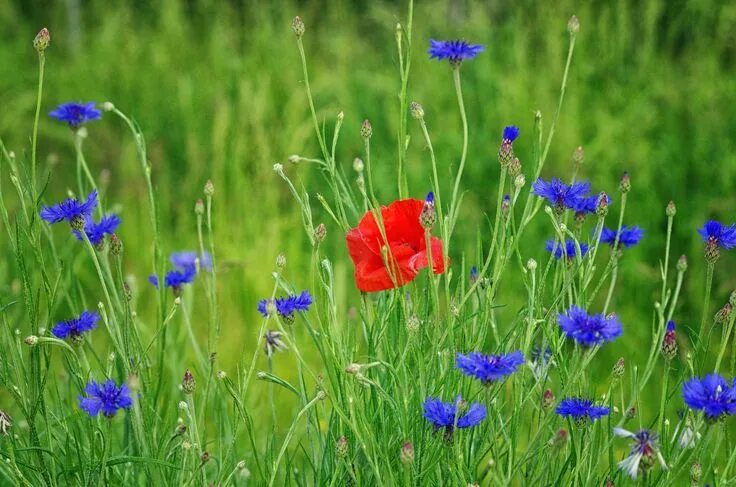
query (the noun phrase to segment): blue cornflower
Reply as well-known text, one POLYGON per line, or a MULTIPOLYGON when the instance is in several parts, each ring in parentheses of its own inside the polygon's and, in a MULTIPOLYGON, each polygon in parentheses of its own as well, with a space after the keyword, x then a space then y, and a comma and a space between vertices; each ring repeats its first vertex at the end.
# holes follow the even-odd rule
MULTIPOLYGON (((169 271, 164 275, 164 283, 165 287, 171 287, 176 295, 180 294, 182 285, 193 282, 196 275, 196 269, 193 265, 169 271)), ((157 288, 159 287, 159 278, 155 275, 151 275, 147 278, 153 286, 157 288)))
POLYGON ((212 269, 212 258, 209 252, 204 251, 201 255, 194 251, 184 251, 180 252, 175 252, 171 254, 170 261, 176 268, 183 269, 196 266, 196 260, 199 259, 199 264, 200 268, 209 271, 212 269))
POLYGON ((592 195, 591 196, 583 197, 576 200, 570 208, 577 214, 592 214, 596 213, 599 195, 592 195))
POLYGON ((698 232, 701 236, 703 241, 711 245, 721 247, 725 249, 730 249, 736 246, 736 225, 725 225, 713 220, 708 220, 698 232))
POLYGON ((567 311, 567 315, 562 313, 558 315, 558 322, 561 329, 568 337, 572 338, 582 345, 588 347, 596 345, 600 345, 608 341, 612 341, 622 334, 622 326, 615 315, 610 315, 606 317, 601 313, 594 315, 588 315, 585 310, 577 306, 573 306, 567 311))
POLYGON ((659 447, 658 435, 654 432, 649 430, 643 429, 635 433, 617 427, 612 430, 617 437, 630 438, 632 442, 630 453, 628 457, 618 463, 618 467, 625 471, 634 480, 636 480, 640 465, 644 471, 653 467, 655 462, 655 456, 662 468, 666 470, 667 466, 660 452, 659 447), (642 465, 642 459, 646 460, 642 465))
POLYGON ((619 246, 622 245, 628 248, 638 243, 643 238, 643 230, 637 226, 628 227, 627 225, 622 225, 620 232, 604 227, 601 232, 600 241, 612 246, 615 244, 617 233, 619 237, 619 246))
MULTIPOLYGON (((551 240, 546 241, 545 249, 554 255, 555 259, 559 260, 564 256, 566 259, 571 260, 575 258, 578 254, 577 250, 577 246, 574 240, 568 239, 564 246, 551 240)), ((580 248, 581 258, 585 256, 589 249, 588 245, 584 243, 579 243, 580 248)))
MULTIPOLYGON (((120 218, 116 215, 113 214, 102 217, 99 222, 96 223, 90 219, 85 225, 84 230, 90 242, 93 246, 97 246, 101 244, 106 234, 112 235, 120 224, 121 222, 120 218)), ((84 240, 80 231, 78 230, 73 230, 73 232, 79 240, 84 240)))
POLYGON ((516 126, 510 125, 512 126, 507 126, 503 129, 502 140, 503 144, 509 144, 513 143, 520 133, 520 129, 516 126))
POLYGON ((693 378, 684 383, 682 390, 683 398, 686 405, 693 410, 702 410, 707 420, 715 420, 724 415, 731 415, 736 414, 736 379, 730 383, 720 375, 716 374, 709 374, 702 378, 693 378))
POLYGON ((425 204, 432 205, 434 205, 434 194, 431 190, 430 192, 428 192, 425 198, 425 204))
POLYGON ((85 391, 87 397, 79 396, 79 407, 92 417, 96 417, 101 410, 104 416, 110 418, 114 416, 119 409, 128 409, 133 405, 128 386, 124 383, 117 387, 114 380, 110 379, 101 384, 93 380, 86 386, 85 391))
MULTIPOLYGON (((272 302, 273 306, 278 314, 287 321, 293 320, 295 312, 307 311, 313 302, 313 298, 307 290, 303 290, 299 295, 293 295, 277 298, 272 302)), ((269 314, 269 304, 270 300, 264 299, 258 302, 257 310, 266 318, 269 314)))
POLYGON ((424 416, 433 426, 435 431, 445 427, 445 435, 448 440, 452 438, 452 433, 455 427, 462 429, 472 427, 477 425, 485 419, 487 413, 484 405, 479 403, 474 403, 468 406, 466 402, 458 395, 454 402, 446 403, 442 402, 439 398, 428 397, 423 404, 424 416))
POLYGON ((462 40, 438 41, 430 38, 430 46, 428 50, 431 59, 443 60, 447 59, 451 64, 456 65, 465 60, 473 59, 481 52, 485 49, 483 45, 474 44, 470 44, 462 40))
POLYGON ((572 418, 577 424, 583 424, 588 420, 594 421, 609 414, 609 408, 601 406, 594 405, 592 400, 580 398, 567 398, 562 400, 556 409, 556 412, 559 416, 572 418))
POLYGON ((467 355, 463 355, 459 353, 456 356, 456 367, 464 374, 478 379, 485 385, 490 385, 492 382, 497 381, 515 372, 518 367, 524 363, 524 357, 521 351, 517 351, 504 355, 486 355, 476 352, 472 352, 467 355))
POLYGON ((580 200, 587 197, 590 190, 590 183, 586 181, 575 182, 570 185, 565 184, 558 178, 554 178, 547 182, 540 178, 533 184, 533 193, 548 200, 549 202, 558 213, 562 213, 566 209, 573 209, 578 205, 580 200))
POLYGON ((78 317, 59 322, 52 329, 52 334, 58 338, 63 339, 70 337, 75 340, 80 337, 82 333, 90 331, 94 329, 99 319, 99 315, 97 312, 83 311, 78 317))
POLYGON ((65 220, 78 229, 83 228, 91 214, 97 206, 97 191, 93 190, 84 202, 78 200, 74 198, 68 198, 62 202, 49 207, 45 206, 41 209, 40 214, 41 218, 50 223, 56 223, 65 220))
POLYGON ((472 266, 470 270, 470 283, 473 284, 477 281, 479 275, 478 270, 476 266, 472 266))
POLYGON ((71 128, 75 129, 87 122, 93 120, 101 119, 101 111, 95 107, 95 102, 81 103, 70 102, 62 104, 49 113, 49 116, 63 122, 66 122, 71 128))

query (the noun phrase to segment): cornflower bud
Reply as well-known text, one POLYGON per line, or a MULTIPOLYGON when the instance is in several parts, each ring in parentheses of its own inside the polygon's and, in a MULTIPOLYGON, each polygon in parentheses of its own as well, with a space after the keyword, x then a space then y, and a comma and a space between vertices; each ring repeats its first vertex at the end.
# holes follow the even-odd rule
POLYGON ((407 465, 413 463, 415 456, 415 451, 413 445, 411 441, 407 440, 402 445, 400 452, 400 460, 402 464, 407 465))
POLYGON ((24 339, 24 343, 29 346, 31 347, 35 346, 38 342, 38 337, 34 335, 30 335, 24 339))
POLYGON ((205 196, 209 197, 213 197, 215 189, 212 180, 208 179, 205 184, 203 192, 204 192, 205 196))
POLYGON ((521 173, 522 167, 521 163, 518 157, 515 157, 510 163, 508 169, 509 175, 514 178, 521 173))
POLYGON ((421 325, 419 318, 415 315, 412 315, 407 318, 406 325, 406 329, 408 333, 413 334, 420 330, 419 329, 421 325))
POLYGON ((327 232, 324 223, 321 223, 315 228, 314 233, 314 241, 318 244, 324 240, 327 232))
POLYGON ((624 194, 629 192, 631 188, 631 183, 629 174, 626 170, 622 175, 619 186, 619 191, 624 194))
POLYGON ((600 217, 604 217, 608 214, 609 198, 605 192, 601 192, 598 197, 596 205, 596 214, 600 217))
POLYGON ((584 162, 584 150, 582 146, 578 146, 575 150, 572 155, 572 162, 574 166, 579 166, 583 164, 584 162))
POLYGON ((520 174, 515 177, 514 181, 514 185, 516 189, 521 189, 525 184, 526 180, 524 175, 520 174))
POLYGON ((422 105, 416 102, 411 102, 410 107, 410 112, 413 118, 419 120, 423 118, 425 113, 423 108, 422 105))
POLYGON ((676 214, 676 207, 673 201, 670 201, 666 207, 666 211, 665 212, 667 217, 674 217, 676 214))
POLYGON ((363 172, 364 168, 364 163, 361 159, 356 157, 353 162, 353 168, 356 172, 361 173, 363 172))
POLYGON ((669 321, 667 325, 665 334, 663 338, 662 347, 661 351, 666 360, 671 360, 677 356, 678 347, 676 337, 675 323, 673 321, 669 321))
POLYGON ((287 262, 286 257, 283 253, 279 253, 276 258, 276 267, 280 270, 284 269, 286 266, 287 262))
POLYGON ((347 439, 345 436, 341 436, 336 442, 335 449, 335 453, 338 458, 342 458, 346 456, 349 452, 349 444, 347 439))
POLYGON ((702 473, 702 467, 699 462, 695 462, 691 467, 690 472, 690 478, 692 485, 698 485, 700 481, 702 473))
POLYGON ((732 307, 730 303, 726 303, 714 316, 714 322, 717 324, 724 324, 728 322, 730 318, 732 311, 732 307))
POLYGON ((430 191, 426 196, 422 210, 420 214, 420 223, 422 227, 426 230, 430 230, 432 228, 436 221, 437 216, 434 203, 434 197, 433 192, 430 191))
POLYGON ((575 15, 572 15, 568 21, 567 25, 567 29, 569 33, 569 34, 574 36, 576 34, 580 31, 580 23, 578 19, 575 15))
POLYGON ((687 262, 687 258, 685 255, 681 255, 681 256, 678 260, 676 267, 677 271, 681 272, 685 272, 686 271, 688 266, 687 262))
POLYGON ((196 215, 203 215, 205 212, 205 208, 202 199, 198 199, 195 204, 195 206, 194 210, 196 215))
POLYGON ((360 131, 360 135, 365 139, 370 139, 372 135, 372 126, 369 120, 368 121, 367 119, 363 121, 360 131))
POLYGON ((292 29, 297 38, 299 39, 304 35, 305 31, 305 26, 300 16, 295 16, 292 22, 292 29))
POLYGON ((123 244, 121 240, 117 235, 118 234, 112 233, 109 238, 110 242, 110 251, 112 255, 117 256, 121 256, 123 248, 123 244))
POLYGON ((50 34, 47 28, 44 27, 38 32, 33 41, 33 46, 40 54, 47 49, 50 43, 50 34))
POLYGON ((182 382, 182 390, 187 394, 191 394, 195 391, 196 387, 196 382, 193 375, 189 369, 187 369, 184 374, 182 382))
POLYGON ((612 375, 614 379, 619 379, 624 375, 625 369, 625 361, 623 357, 620 357, 614 365, 612 371, 612 375))
POLYGON ((558 430, 553 438, 548 442, 549 446, 553 447, 557 449, 560 449, 566 445, 569 439, 569 434, 566 429, 563 428, 558 430))
POLYGON ((550 408, 553 405, 555 397, 551 389, 547 389, 543 392, 542 399, 542 408, 546 410, 550 408))
POLYGON ((534 259, 530 258, 527 262, 526 266, 528 270, 534 272, 537 268, 537 261, 534 259))

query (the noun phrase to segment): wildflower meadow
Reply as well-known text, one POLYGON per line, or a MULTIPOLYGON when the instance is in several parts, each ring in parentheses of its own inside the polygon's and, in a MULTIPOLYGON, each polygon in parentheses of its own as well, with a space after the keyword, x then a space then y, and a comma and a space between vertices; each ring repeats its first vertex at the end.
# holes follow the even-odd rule
MULTIPOLYGON (((0 268, 0 485, 213 485, 512 486, 736 485, 736 293, 733 275, 736 231, 732 184, 733 146, 723 152, 723 174, 704 187, 695 168, 676 187, 666 169, 641 184, 642 162, 616 161, 596 141, 607 125, 591 115, 589 131, 572 136, 565 113, 576 89, 588 90, 576 77, 579 44, 604 40, 586 32, 586 16, 554 10, 545 29, 511 31, 554 47, 547 61, 557 67, 527 78, 554 87, 552 102, 530 111, 520 95, 493 106, 489 94, 513 76, 515 62, 501 63, 492 83, 478 83, 490 60, 534 57, 513 43, 493 42, 489 27, 451 9, 444 30, 427 7, 411 0, 340 12, 382 31, 392 50, 366 47, 378 38, 328 36, 318 9, 287 3, 255 29, 240 58, 231 38, 222 42, 233 49, 162 66, 160 55, 140 65, 133 76, 161 82, 149 101, 127 104, 101 94, 124 92, 136 82, 113 76, 86 91, 87 72, 63 67, 92 54, 74 45, 114 42, 136 64, 135 34, 128 42, 110 34, 142 12, 124 10, 94 37, 79 41, 80 31, 48 24, 17 44, 22 83, 0 95, 22 99, 30 109, 10 127, 0 120, 0 220, 3 258, 0 268), (165 89, 170 71, 212 62, 211 84, 223 90, 207 107, 194 107, 198 91, 208 87, 181 73, 172 90, 165 89), (341 77, 343 66, 379 55, 374 74, 380 97, 364 81, 341 77), (271 132, 297 133, 288 144, 269 146, 270 159, 256 157, 271 132), (243 63, 254 58, 253 78, 229 78, 218 69, 243 63), (252 124, 269 104, 283 104, 285 110, 268 125, 252 124), (352 113, 334 105, 348 82, 352 113), (247 93, 245 106, 229 106, 227 92, 247 93), (496 126, 476 123, 480 112, 493 112, 496 126), (281 58, 288 59, 288 86, 281 88, 281 58), (348 46, 349 55, 324 55, 341 42, 348 46), (147 134, 148 118, 156 118, 164 129, 147 134), (245 120, 242 133, 231 128, 245 120)), ((213 2, 166 2, 161 28, 193 50, 172 18, 187 7, 192 17, 215 18, 213 2)), ((666 146, 672 135, 635 129, 638 137, 609 141, 611 151, 666 146)), ((614 90, 597 90, 603 102, 620 96, 614 90)), ((709 160, 681 160, 682 165, 719 164, 709 160)), ((711 107, 714 121, 732 106, 711 107)), ((596 56, 586 56, 580 70, 591 69, 596 56)), ((224 4, 233 21, 244 11, 224 4)), ((678 116, 652 110, 650 118, 678 116)))

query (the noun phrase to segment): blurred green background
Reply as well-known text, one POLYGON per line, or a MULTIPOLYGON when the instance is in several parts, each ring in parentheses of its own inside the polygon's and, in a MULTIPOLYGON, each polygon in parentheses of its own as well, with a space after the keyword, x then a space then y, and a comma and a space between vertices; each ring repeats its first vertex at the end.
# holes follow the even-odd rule
MULTIPOLYGON (((231 349, 221 352, 234 361, 255 332, 255 302, 270 291, 273 260, 281 250, 288 255, 290 278, 300 284, 300 272, 309 265, 310 249, 300 224, 298 207, 271 166, 293 154, 317 156, 318 150, 303 88, 298 52, 290 26, 293 15, 302 15, 307 27, 305 42, 318 113, 330 128, 338 111, 346 114, 337 160, 350 174, 353 158, 362 154, 359 126, 366 117, 373 123, 372 152, 379 199, 387 203, 395 198, 399 78, 394 36, 396 22, 406 21, 406 2, 377 1, 231 2, 208 0, 132 2, 7 0, 0 3, 0 137, 18 154, 29 149, 38 61, 30 42, 41 27, 48 26, 53 40, 47 56, 43 114, 64 101, 110 101, 139 122, 148 141, 167 251, 196 247, 196 231, 193 207, 208 177, 214 181, 223 324, 231 349)), ((487 51, 461 68, 470 128, 469 156, 464 179, 465 199, 454 251, 473 251, 477 229, 487 238, 484 213, 493 213, 499 169, 496 154, 503 125, 518 124, 522 134, 514 147, 523 164, 532 159, 531 132, 535 110, 541 110, 547 128, 556 105, 568 41, 565 24, 572 13, 582 22, 565 101, 544 175, 570 178, 572 151, 581 144, 587 154, 582 176, 591 179, 595 191, 605 190, 615 198, 611 214, 618 215, 617 181, 624 170, 630 171, 633 186, 625 222, 646 228, 644 243, 624 256, 614 309, 620 314, 628 337, 604 350, 611 357, 636 355, 635 339, 649 337, 653 301, 659 292, 658 269, 665 238, 665 206, 671 198, 678 204, 672 255, 688 254, 691 263, 676 319, 686 325, 700 322, 704 267, 702 248, 695 231, 709 216, 732 222, 734 214, 736 171, 736 4, 732 2, 628 0, 573 2, 431 0, 416 2, 409 98, 423 103, 443 176, 451 174, 460 156, 461 128, 449 67, 426 56, 428 38, 462 38, 487 45, 487 51)), ((85 150, 94 172, 105 172, 107 201, 117 207, 124 221, 120 234, 126 246, 126 271, 136 276, 141 289, 150 270, 150 234, 144 184, 129 133, 115 117, 90 124, 85 150)), ((40 128, 40 161, 53 172, 46 198, 58 201, 74 183, 74 154, 69 129, 43 116, 40 128)), ((410 119, 409 178, 411 194, 420 198, 430 186, 429 158, 417 125, 410 119)), ((316 221, 328 222, 327 245, 335 263, 344 305, 355 295, 342 233, 317 209, 316 221)), ((725 256, 717 266, 712 308, 713 313, 736 285, 733 256, 725 256)), ((329 190, 313 167, 286 165, 287 174, 313 194, 329 190)), ((524 243, 524 256, 541 259, 550 228, 540 217, 524 243)), ((511 274, 499 300, 512 303, 521 287, 511 274)), ((6 256, 1 286, 8 292, 14 272, 6 256)))

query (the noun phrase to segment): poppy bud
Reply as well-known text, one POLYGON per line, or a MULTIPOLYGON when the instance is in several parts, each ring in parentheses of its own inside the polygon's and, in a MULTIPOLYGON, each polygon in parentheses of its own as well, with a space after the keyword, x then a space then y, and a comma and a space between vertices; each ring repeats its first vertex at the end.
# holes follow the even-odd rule
POLYGON ((341 436, 336 442, 335 449, 335 453, 338 458, 346 457, 349 452, 349 444, 347 439, 345 436, 341 436))
POLYGON ((33 46, 39 53, 43 53, 50 43, 50 34, 47 28, 43 27, 38 33, 35 37, 33 41, 33 46))
POLYGON ((182 382, 182 390, 187 394, 191 394, 195 391, 196 387, 196 382, 193 375, 189 369, 187 369, 184 374, 182 382))
POLYGON ((419 120, 423 118, 424 116, 424 111, 422 105, 416 102, 411 102, 410 107, 410 112, 413 118, 419 120))
POLYGON ((630 191, 631 187, 631 183, 629 173, 625 171, 622 176, 620 182, 619 187, 619 191, 624 194, 630 191))
POLYGON ((411 441, 407 440, 403 444, 401 448, 400 455, 400 460, 402 464, 407 465, 413 463, 415 456, 415 451, 413 445, 411 441))
POLYGON ((304 35, 305 31, 305 26, 300 16, 295 16, 292 22, 292 29, 297 38, 299 39, 304 35))
POLYGON ((363 121, 360 131, 361 136, 365 139, 370 139, 372 135, 372 126, 369 120, 368 121, 367 119, 363 121))

